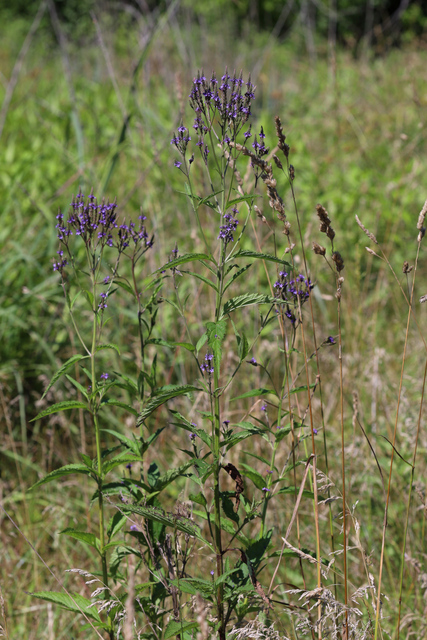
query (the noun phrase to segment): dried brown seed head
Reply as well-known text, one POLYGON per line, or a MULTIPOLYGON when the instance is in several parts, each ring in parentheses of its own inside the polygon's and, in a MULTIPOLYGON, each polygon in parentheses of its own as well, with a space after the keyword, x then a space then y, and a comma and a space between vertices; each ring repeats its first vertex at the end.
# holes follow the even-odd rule
POLYGON ((404 274, 408 274, 413 270, 413 266, 410 266, 408 262, 409 261, 404 261, 402 269, 402 271, 404 274))
POLYGON ((327 226, 331 225, 331 221, 326 210, 322 205, 318 204, 316 206, 316 211, 320 221, 323 223, 327 226))
POLYGON ((322 246, 315 242, 313 242, 312 245, 313 250, 315 254, 325 256, 326 252, 326 248, 322 246))
POLYGON ((337 271, 339 272, 343 270, 344 268, 344 263, 343 259, 341 255, 338 251, 334 251, 332 255, 332 259, 335 263, 337 271))
POLYGON ((277 156, 278 155, 273 154, 273 159, 276 165, 279 169, 283 169, 283 166, 280 160, 277 156))
POLYGON ((335 232, 331 226, 329 226, 326 231, 326 234, 328 238, 332 241, 333 240, 335 236, 335 232))

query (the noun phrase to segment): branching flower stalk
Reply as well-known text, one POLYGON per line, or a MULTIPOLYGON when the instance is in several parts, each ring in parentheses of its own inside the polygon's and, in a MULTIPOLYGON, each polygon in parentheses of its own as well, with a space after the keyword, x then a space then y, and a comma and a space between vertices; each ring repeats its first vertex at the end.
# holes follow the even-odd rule
MULTIPOLYGON (((404 368, 405 365, 411 314, 414 318, 418 328, 420 331, 413 309, 415 282, 421 242, 425 234, 426 229, 424 225, 427 212, 427 200, 420 213, 417 224, 418 233, 417 242, 417 250, 409 301, 399 282, 400 288, 408 305, 408 312, 403 353, 393 435, 389 474, 385 507, 378 583, 378 591, 376 607, 375 630, 375 640, 379 637, 380 629, 379 619, 382 577, 385 549, 385 543, 388 513, 390 498, 392 473, 393 469, 394 455, 396 444, 398 420, 402 393, 404 368)), ((426 377, 427 367, 427 362, 424 374, 419 416, 413 458, 409 493, 401 558, 398 619, 396 628, 397 638, 399 638, 400 632, 401 602, 403 586, 404 562, 408 524, 409 520, 409 512, 415 468, 416 456, 426 377)), ((356 220, 359 226, 374 243, 379 246, 376 237, 368 231, 356 215, 356 220)), ((396 279, 398 278, 383 251, 380 247, 383 258, 387 263, 396 279)), ((404 272, 408 274, 410 270, 405 262, 404 272)), ((426 344, 422 334, 421 334, 425 346, 426 344)))

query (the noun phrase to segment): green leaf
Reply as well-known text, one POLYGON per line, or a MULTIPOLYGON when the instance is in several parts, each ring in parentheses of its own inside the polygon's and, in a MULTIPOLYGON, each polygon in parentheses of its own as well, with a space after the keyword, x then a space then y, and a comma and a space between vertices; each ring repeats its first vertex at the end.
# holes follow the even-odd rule
POLYGON ((239 465, 239 470, 241 474, 250 479, 255 485, 258 489, 262 490, 266 486, 267 480, 258 472, 250 466, 241 462, 239 465))
POLYGON ((169 347, 170 348, 182 347, 191 352, 195 351, 195 347, 190 343, 184 342, 180 342, 168 341, 161 339, 156 339, 152 338, 152 339, 147 340, 145 344, 152 344, 169 347))
POLYGON ((285 427, 287 428, 282 428, 276 430, 275 437, 276 442, 280 442, 285 436, 289 434, 292 430, 290 427, 285 427))
POLYGON ((124 409, 133 415, 136 416, 138 415, 138 411, 133 408, 132 406, 120 401, 112 399, 105 399, 107 400, 102 400, 100 404, 100 407, 104 408, 108 406, 117 406, 123 409, 124 409))
POLYGON ((112 343, 108 343, 104 344, 101 344, 97 346, 96 350, 97 352, 101 350, 108 349, 110 349, 115 350, 120 356, 120 351, 118 346, 116 344, 112 343))
POLYGON ((102 466, 102 473, 106 474, 113 469, 123 464, 129 464, 127 463, 137 462, 141 461, 141 458, 138 454, 137 456, 128 454, 126 451, 113 458, 110 460, 105 461, 102 466))
POLYGON ((88 357, 89 356, 85 356, 77 354, 67 360, 54 375, 52 378, 43 394, 42 398, 44 398, 49 390, 62 375, 72 366, 77 362, 88 357))
POLYGON ((241 202, 251 202, 256 198, 254 197, 259 197, 252 194, 253 195, 240 196, 234 199, 227 201, 226 208, 227 209, 233 205, 239 204, 241 202))
POLYGON ((59 403, 52 405, 47 409, 41 412, 34 418, 30 422, 37 420, 49 415, 62 411, 72 409, 89 409, 85 403, 72 400, 74 401, 63 401, 59 403))
POLYGON ((207 322, 206 324, 208 340, 208 344, 212 351, 214 356, 214 362, 215 370, 218 371, 220 370, 220 366, 222 354, 222 343, 226 334, 226 330, 227 326, 225 321, 224 320, 217 322, 207 322))
POLYGON ((40 592, 29 593, 33 597, 59 605, 68 610, 77 613, 83 613, 88 617, 98 622, 102 621, 96 608, 90 600, 78 594, 69 595, 61 592, 56 592, 42 591, 40 592))
POLYGON ((196 494, 192 493, 189 494, 189 500, 204 507, 208 506, 207 505, 207 502, 205 496, 200 492, 196 494))
POLYGON ((27 490, 30 491, 37 487, 47 483, 55 480, 63 476, 73 474, 75 473, 84 475, 91 476, 92 474, 89 468, 84 464, 69 464, 51 472, 42 479, 37 482, 27 490))
POLYGON ((206 342, 208 338, 208 336, 206 332, 202 334, 196 345, 196 352, 197 354, 206 342))
POLYGON ((84 542, 88 544, 94 548, 99 552, 100 548, 100 542, 98 538, 93 534, 88 532, 80 531, 76 530, 72 528, 67 528, 60 532, 61 534, 65 534, 71 537, 79 540, 84 542))
POLYGON ((253 293, 248 293, 250 294, 245 294, 232 298, 225 303, 222 311, 221 318, 237 309, 247 306, 258 304, 283 304, 283 300, 273 297, 275 296, 253 293))
POLYGON ((200 274, 195 273, 195 272, 184 270, 182 270, 182 274, 183 273, 190 275, 202 281, 217 292, 218 292, 218 289, 216 285, 208 278, 200 274))
POLYGON ((233 256, 233 260, 237 258, 242 257, 252 258, 264 260, 280 264, 289 269, 289 270, 293 270, 292 265, 288 262, 281 259, 271 254, 261 253, 249 250, 240 250, 235 254, 233 256))
POLYGON ((213 553, 213 547, 203 536, 199 528, 193 522, 188 519, 178 517, 173 514, 166 513, 159 508, 155 507, 136 505, 123 505, 121 509, 123 513, 135 513, 147 519, 161 524, 168 527, 179 530, 204 542, 213 553))
POLYGON ((109 522, 107 530, 107 535, 109 539, 113 538, 123 527, 127 521, 127 517, 123 515, 120 511, 117 511, 112 517, 109 522))
POLYGON ((83 396, 88 400, 89 397, 87 389, 76 380, 66 373, 65 376, 70 383, 73 384, 74 387, 78 389, 83 396))
POLYGON ((109 433, 117 438, 123 444, 136 455, 140 456, 139 455, 139 446, 138 442, 125 436, 114 430, 108 429, 101 429, 102 433, 103 432, 109 433))
POLYGON ((194 464, 193 460, 190 460, 176 468, 170 470, 164 474, 158 477, 156 482, 153 488, 157 491, 161 491, 178 477, 183 475, 188 468, 194 464))
POLYGON ((183 622, 172 620, 170 620, 166 627, 165 631, 164 640, 168 640, 173 637, 181 635, 188 630, 198 628, 198 624, 196 621, 192 622, 183 622))
POLYGON ((179 580, 175 579, 170 581, 173 585, 177 587, 182 591, 189 594, 194 595, 200 593, 205 599, 209 599, 213 595, 214 591, 213 582, 201 579, 193 578, 184 578, 179 580))
MULTIPOLYGON (((276 495, 281 494, 290 494, 297 495, 298 493, 298 488, 292 487, 294 486, 290 486, 288 487, 284 487, 280 489, 276 492, 276 495)), ((311 491, 307 490, 303 490, 302 495, 307 498, 314 499, 314 493, 311 491)))
POLYGON ((189 253, 181 256, 165 264, 156 271, 163 271, 167 269, 175 268, 182 264, 189 262, 196 261, 207 260, 214 263, 212 256, 207 254, 201 253, 189 253))
POLYGON ((257 388, 243 394, 239 396, 232 398, 231 401, 233 401, 244 398, 257 397, 257 396, 274 395, 276 398, 277 396, 276 392, 272 389, 264 388, 257 388))
POLYGON ((155 396, 153 396, 139 415, 136 425, 138 427, 142 425, 145 419, 151 415, 156 409, 171 399, 183 395, 185 395, 193 391, 201 391, 198 387, 191 385, 177 386, 179 385, 168 385, 159 389, 155 396))
POLYGON ((135 298, 135 293, 131 286, 126 282, 119 279, 115 279, 114 283, 118 286, 120 287, 135 298))

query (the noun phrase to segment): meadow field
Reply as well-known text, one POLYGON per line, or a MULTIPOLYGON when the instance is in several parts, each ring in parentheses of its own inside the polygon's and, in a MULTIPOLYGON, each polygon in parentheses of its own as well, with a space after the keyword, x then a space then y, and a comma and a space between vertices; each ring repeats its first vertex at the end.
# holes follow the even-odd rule
POLYGON ((315 33, 312 43, 298 24, 284 39, 246 23, 238 30, 225 9, 223 20, 210 21, 173 1, 163 13, 95 12, 73 30, 63 25, 48 1, 31 20, 17 18, 0 25, 0 192, 0 319, 1 555, 0 628, 2 637, 55 640, 96 638, 182 640, 426 638, 427 634, 426 462, 427 270, 425 227, 427 210, 427 46, 423 38, 356 48, 333 43, 315 33))

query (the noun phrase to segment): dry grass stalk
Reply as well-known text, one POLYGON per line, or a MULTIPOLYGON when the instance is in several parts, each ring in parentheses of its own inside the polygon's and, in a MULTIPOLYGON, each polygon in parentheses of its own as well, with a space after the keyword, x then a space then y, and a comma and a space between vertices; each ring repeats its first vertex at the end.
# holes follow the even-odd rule
POLYGON ((370 232, 365 227, 360 220, 356 214, 355 218, 358 225, 364 232, 374 243, 378 245, 379 244, 375 236, 370 232))
MULTIPOLYGON (((418 231, 422 231, 424 227, 424 224, 427 212, 427 200, 426 200, 421 211, 419 215, 417 226, 418 231)), ((424 228, 424 232, 425 234, 425 230, 424 228)))

